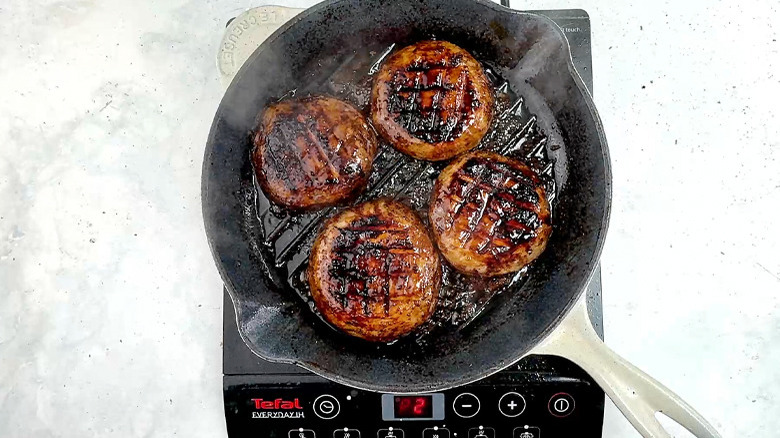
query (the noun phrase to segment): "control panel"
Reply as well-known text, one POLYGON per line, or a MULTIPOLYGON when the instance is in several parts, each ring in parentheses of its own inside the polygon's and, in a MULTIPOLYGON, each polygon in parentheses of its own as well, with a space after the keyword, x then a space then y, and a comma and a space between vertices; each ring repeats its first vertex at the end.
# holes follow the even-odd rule
POLYGON ((600 436, 603 413, 603 393, 590 382, 573 378, 557 378, 528 381, 482 382, 441 392, 420 394, 383 394, 357 390, 310 376, 300 375, 296 383, 274 384, 259 384, 245 376, 226 376, 225 401, 228 432, 231 438, 508 438, 539 438, 600 436))

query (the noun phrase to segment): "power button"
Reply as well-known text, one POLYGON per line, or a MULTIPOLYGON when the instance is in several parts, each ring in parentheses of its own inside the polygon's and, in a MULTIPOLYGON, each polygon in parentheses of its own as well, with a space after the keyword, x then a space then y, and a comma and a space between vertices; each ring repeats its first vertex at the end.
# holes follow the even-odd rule
POLYGON ((339 413, 340 409, 340 405, 337 399, 331 395, 322 395, 315 399, 313 406, 314 413, 319 417, 323 419, 331 419, 336 417, 339 413))
POLYGON ((548 410, 554 417, 563 418, 569 416, 574 410, 575 406, 575 402, 573 397, 567 393, 561 392, 552 396, 548 403, 548 410))

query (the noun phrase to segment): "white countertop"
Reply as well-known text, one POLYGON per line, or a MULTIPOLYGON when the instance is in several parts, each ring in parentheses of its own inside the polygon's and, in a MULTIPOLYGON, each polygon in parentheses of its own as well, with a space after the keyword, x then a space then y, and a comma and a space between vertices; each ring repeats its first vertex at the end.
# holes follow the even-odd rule
MULTIPOLYGON (((176 1, 162 2, 6 0, 0 7, 0 228, 0 436, 27 438, 58 437, 225 437, 221 385, 221 287, 204 236, 199 196, 202 153, 213 115, 223 92, 214 59, 226 20, 256 3, 249 1, 176 1)), ((592 18, 596 103, 607 129, 614 174, 614 210, 602 264, 607 344, 687 399, 726 436, 760 438, 777 435, 780 428, 780 214, 780 110, 779 4, 775 0, 659 2, 524 0, 524 9, 582 7, 592 18)), ((606 410, 605 438, 638 436, 611 403, 606 410)), ((278 2, 303 7, 314 2, 278 2)))

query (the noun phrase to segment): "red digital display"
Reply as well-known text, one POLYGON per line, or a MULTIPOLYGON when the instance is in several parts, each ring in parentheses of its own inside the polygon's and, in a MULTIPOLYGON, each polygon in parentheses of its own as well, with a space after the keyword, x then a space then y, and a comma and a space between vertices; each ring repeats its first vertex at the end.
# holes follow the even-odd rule
POLYGON ((394 416, 399 419, 406 418, 432 418, 432 404, 432 396, 414 396, 394 396, 394 416))

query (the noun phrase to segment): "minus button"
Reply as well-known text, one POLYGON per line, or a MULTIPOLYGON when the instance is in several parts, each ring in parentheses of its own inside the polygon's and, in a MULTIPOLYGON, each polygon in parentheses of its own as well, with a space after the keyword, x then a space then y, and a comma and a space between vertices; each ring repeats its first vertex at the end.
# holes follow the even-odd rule
POLYGON ((462 393, 455 398, 453 402, 453 410, 455 414, 462 418, 470 418, 476 416, 480 409, 480 401, 473 393, 462 393))

